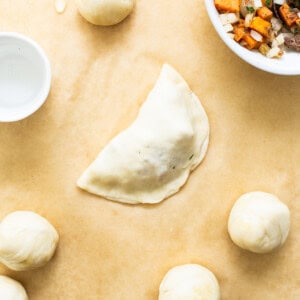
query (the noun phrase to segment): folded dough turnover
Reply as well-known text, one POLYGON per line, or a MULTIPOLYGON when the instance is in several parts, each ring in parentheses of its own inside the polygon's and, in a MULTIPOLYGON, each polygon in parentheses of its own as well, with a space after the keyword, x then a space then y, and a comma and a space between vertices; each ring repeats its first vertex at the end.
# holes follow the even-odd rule
POLYGON ((181 76, 169 65, 164 65, 155 86, 142 106, 136 120, 125 130, 112 139, 106 147, 101 151, 96 159, 81 176, 77 183, 79 187, 91 193, 116 201, 133 204, 140 203, 157 203, 177 192, 186 181, 190 173, 203 159, 207 150, 209 138, 209 125, 207 116, 199 100, 181 76))

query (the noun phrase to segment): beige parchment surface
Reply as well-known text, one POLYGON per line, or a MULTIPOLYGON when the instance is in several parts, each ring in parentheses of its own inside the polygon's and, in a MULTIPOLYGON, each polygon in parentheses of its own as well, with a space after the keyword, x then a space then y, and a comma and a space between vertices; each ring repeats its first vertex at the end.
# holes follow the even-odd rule
POLYGON ((300 299, 300 92, 300 77, 286 77, 268 74, 244 63, 225 46, 215 32, 206 14, 203 1, 197 0, 180 1, 168 0, 138 0, 133 14, 121 24, 108 28, 96 27, 83 20, 77 12, 74 2, 69 0, 64 15, 57 14, 51 1, 0 0, 0 30, 23 33, 36 40, 47 52, 52 65, 53 79, 51 92, 45 105, 31 117, 19 122, 0 125, 0 218, 17 209, 28 209, 38 212, 50 220, 60 233, 60 243, 54 259, 44 268, 27 272, 12 272, 1 265, 0 273, 9 275, 23 283, 31 300, 67 300, 148 300, 157 299, 160 281, 169 268, 183 263, 199 263, 211 269, 218 278, 223 300, 247 300, 300 299), (130 124, 136 117, 138 110, 154 83, 164 62, 169 63, 181 73, 201 100, 208 114, 211 126, 211 140, 208 153, 204 161, 192 174, 184 188, 177 194, 158 205, 133 206, 114 203, 76 189, 75 181, 111 138, 130 124), (269 255, 255 255, 239 249, 231 242, 227 232, 227 218, 234 201, 244 192, 260 190, 277 194, 291 209, 291 233, 283 248, 269 255))

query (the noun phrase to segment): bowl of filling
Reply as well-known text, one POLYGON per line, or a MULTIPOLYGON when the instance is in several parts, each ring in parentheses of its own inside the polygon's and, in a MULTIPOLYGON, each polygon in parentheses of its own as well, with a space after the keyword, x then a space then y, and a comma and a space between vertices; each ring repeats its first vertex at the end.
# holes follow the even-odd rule
POLYGON ((300 75, 300 0, 205 0, 206 8, 211 21, 217 32, 226 45, 236 54, 245 61, 254 66, 260 69, 271 73, 283 75, 300 75))

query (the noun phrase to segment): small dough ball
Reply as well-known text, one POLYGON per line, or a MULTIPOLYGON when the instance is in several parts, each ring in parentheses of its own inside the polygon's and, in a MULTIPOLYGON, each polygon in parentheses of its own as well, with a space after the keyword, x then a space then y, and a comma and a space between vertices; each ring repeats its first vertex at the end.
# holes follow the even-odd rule
POLYGON ((205 268, 199 265, 195 264, 187 264, 185 265, 177 266, 168 271, 160 285, 159 292, 159 300, 193 300, 197 299, 206 300, 216 300, 220 299, 220 294, 218 282, 216 278, 212 272, 205 268))
POLYGON ((7 215, 2 221, 0 225, 0 261, 9 268, 16 271, 28 270, 40 267, 46 264, 52 257, 55 251, 59 237, 57 232, 55 229, 46 219, 35 213, 30 211, 17 211, 7 215))
POLYGON ((7 300, 28 300, 28 297, 26 292, 23 286, 18 282, 6 276, 0 275, 0 299, 7 300))
POLYGON ((228 231, 233 242, 241 248, 257 253, 267 253, 282 245, 286 240, 289 232, 290 222, 290 213, 288 207, 284 204, 275 196, 271 194, 263 192, 251 192, 243 195, 236 201, 231 211, 228 223, 228 231))
POLYGON ((134 5, 134 0, 76 0, 77 6, 80 13, 86 20, 95 25, 100 25, 107 26, 116 24, 120 22, 124 19, 130 14, 133 9, 134 5))

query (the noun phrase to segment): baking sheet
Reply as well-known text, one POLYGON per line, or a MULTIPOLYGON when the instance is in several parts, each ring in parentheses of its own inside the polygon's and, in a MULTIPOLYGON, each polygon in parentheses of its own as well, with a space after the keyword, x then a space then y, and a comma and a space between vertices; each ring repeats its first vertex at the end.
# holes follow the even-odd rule
POLYGON ((20 122, 0 125, 0 218, 17 209, 27 209, 36 211, 49 219, 60 233, 60 243, 54 259, 44 268, 28 272, 12 272, 1 265, 0 273, 9 275, 23 283, 31 299, 77 299, 140 300, 157 299, 160 281, 169 268, 184 263, 200 263, 212 270, 218 278, 223 299, 264 300, 279 299, 292 300, 300 298, 300 207, 299 203, 300 189, 300 111, 299 76, 285 77, 266 73, 246 64, 232 53, 220 40, 209 21, 203 1, 138 0, 133 14, 122 23, 114 27, 104 28, 91 25, 80 17, 73 1, 69 0, 64 14, 57 14, 51 0, 38 1, 2 0, 0 4, 0 30, 21 32, 37 41, 46 51, 52 64, 53 80, 50 96, 44 106, 32 116, 20 122), (199 97, 208 114, 211 126, 211 140, 208 153, 204 161, 192 174, 188 182, 179 193, 160 204, 132 206, 110 202, 76 189, 75 181, 110 139, 134 120, 141 104, 152 87, 164 62, 169 63, 179 71, 199 97), (291 209, 291 233, 283 249, 267 255, 255 255, 239 249, 229 240, 226 225, 229 212, 235 200, 243 193, 259 189, 278 195, 291 209))

